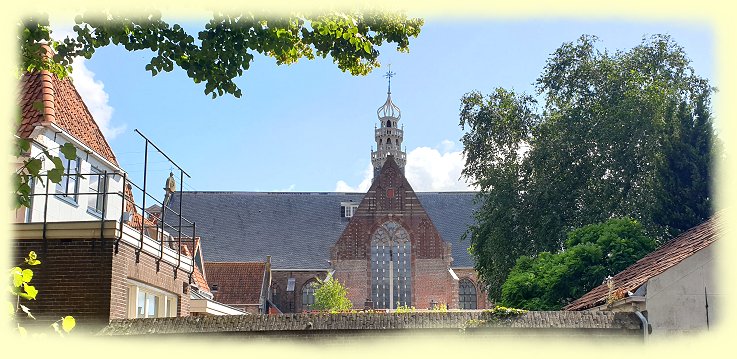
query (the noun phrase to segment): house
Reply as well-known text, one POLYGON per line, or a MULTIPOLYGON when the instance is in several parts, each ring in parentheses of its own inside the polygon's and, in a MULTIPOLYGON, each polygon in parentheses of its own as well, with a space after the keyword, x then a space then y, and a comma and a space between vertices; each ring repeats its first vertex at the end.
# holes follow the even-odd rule
POLYGON ((608 283, 601 284, 563 309, 571 311, 620 311, 641 312, 645 315, 654 335, 662 335, 704 330, 719 322, 724 303, 720 302, 724 293, 718 284, 715 272, 719 246, 716 240, 724 234, 723 215, 717 214, 705 222, 677 236, 610 279, 608 283))
POLYGON ((389 90, 386 102, 376 111, 380 126, 372 130, 378 147, 370 153, 374 171, 374 180, 367 193, 266 192, 183 192, 172 198, 172 208, 181 208, 182 215, 197 222, 199 231, 207 240, 209 259, 216 262, 245 263, 262 261, 264 257, 271 256, 271 275, 270 291, 272 302, 283 312, 309 311, 314 301, 313 282, 334 270, 334 278, 346 285, 349 297, 355 308, 393 309, 400 305, 426 309, 443 303, 450 308, 481 309, 487 307, 486 294, 479 284, 473 261, 467 250, 469 244, 461 238, 473 220, 475 192, 448 192, 416 193, 404 175, 406 155, 401 148, 404 132, 403 126, 399 126, 402 111, 394 104, 389 90))
MULTIPOLYGON (((95 330, 113 319, 188 316, 199 299, 192 299, 191 290, 198 289, 196 294, 207 298, 208 293, 204 273, 195 269, 205 267, 194 259, 202 254, 193 223, 177 214, 178 225, 165 227, 149 217, 133 198, 161 198, 159 193, 143 193, 146 184, 136 185, 120 166, 112 150, 69 77, 60 79, 46 70, 23 75, 19 99, 22 119, 16 135, 31 142, 30 151, 24 155, 43 160, 41 180, 32 182, 31 207, 17 209, 14 223, 13 260, 19 263, 31 251, 36 251, 42 264, 33 268, 33 285, 40 290, 36 300, 26 303, 40 323, 55 321, 62 316, 71 315, 76 318, 79 330, 95 330), (45 150, 63 160, 65 171, 58 185, 50 181, 47 174, 55 165, 41 153, 45 150), (76 158, 65 158, 58 148, 68 142, 76 148, 76 158)), ((240 312, 221 308, 225 312, 240 312)))
POLYGON ((270 299, 269 289, 271 280, 270 259, 268 256, 265 262, 206 262, 205 266, 209 276, 210 290, 213 294, 215 300, 248 313, 257 314, 265 314, 269 311, 267 303, 270 299))
POLYGON ((227 304, 221 301, 215 299, 205 276, 205 265, 200 238, 196 236, 193 247, 188 244, 182 245, 183 254, 194 259, 194 264, 193 279, 190 285, 190 315, 194 316, 215 315, 240 315, 248 313, 243 310, 227 304))

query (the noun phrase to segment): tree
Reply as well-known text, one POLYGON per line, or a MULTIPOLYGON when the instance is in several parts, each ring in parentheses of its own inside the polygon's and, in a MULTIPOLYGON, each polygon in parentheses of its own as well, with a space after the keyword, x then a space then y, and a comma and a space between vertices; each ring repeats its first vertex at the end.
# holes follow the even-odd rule
POLYGON ((501 288, 516 258, 525 255, 532 256, 545 251, 554 253, 563 248, 567 232, 575 228, 617 217, 631 217, 643 224, 649 235, 661 240, 686 228, 686 223, 700 223, 711 215, 710 185, 711 173, 709 169, 713 131, 708 114, 709 99, 713 89, 706 80, 695 74, 683 49, 666 36, 655 35, 631 50, 612 53, 595 49, 596 37, 583 36, 575 43, 565 43, 552 54, 536 83, 537 91, 544 101, 540 106, 529 96, 498 89, 483 102, 483 96, 473 91, 461 99, 460 125, 469 131, 462 138, 466 162, 463 175, 480 187, 479 200, 482 204, 476 214, 476 224, 469 228, 470 251, 492 300, 500 299, 501 288), (677 160, 681 146, 687 146, 697 153, 686 162, 677 160), (676 180, 677 162, 691 169, 686 176, 690 180, 676 180), (508 101, 497 101, 502 94, 507 94, 508 101), (689 222, 678 223, 686 216, 689 222))
MULTIPOLYGON (((214 98, 228 93, 239 98, 243 94, 233 81, 249 69, 256 52, 276 59, 277 64, 291 64, 302 58, 311 59, 330 56, 340 69, 355 75, 364 75, 379 66, 377 47, 385 43, 395 43, 399 52, 409 52, 409 38, 418 36, 424 21, 397 13, 345 11, 281 16, 262 14, 216 14, 195 37, 189 34, 178 24, 171 25, 161 19, 161 14, 151 13, 132 18, 106 13, 89 13, 75 18, 74 30, 77 36, 58 41, 52 38, 47 16, 27 19, 19 25, 20 62, 19 75, 40 70, 48 70, 62 78, 72 72, 71 63, 78 55, 90 59, 97 48, 113 44, 122 46, 129 51, 150 50, 155 54, 145 69, 155 76, 160 73, 172 71, 175 65, 185 71, 194 82, 205 84, 204 92, 214 98), (48 56, 47 45, 54 50, 53 56, 48 56)), ((33 178, 40 179, 41 159, 23 158, 23 164, 14 177, 16 208, 30 205, 30 183, 33 178)), ((64 170, 58 157, 44 153, 56 166, 49 175, 52 182, 58 183, 64 170)), ((26 139, 17 139, 15 154, 20 158, 30 150, 30 142, 26 139)), ((22 120, 19 114, 17 124, 22 120)))
POLYGON ((60 41, 52 41, 48 27, 48 18, 29 19, 22 24, 21 38, 22 72, 42 68, 50 68, 61 76, 67 73, 74 58, 78 56, 90 58, 98 48, 112 44, 121 46, 130 51, 149 50, 155 53, 146 68, 154 76, 159 73, 172 71, 175 65, 185 71, 195 83, 205 82, 205 93, 217 97, 226 93, 239 97, 243 94, 233 81, 249 69, 255 52, 275 58, 278 64, 292 64, 300 59, 331 56, 341 71, 348 71, 353 75, 364 75, 380 65, 378 47, 384 43, 395 43, 399 52, 409 52, 409 38, 418 36, 424 21, 416 18, 410 19, 400 13, 346 11, 308 14, 292 14, 285 16, 246 13, 238 14, 215 13, 213 17, 195 37, 189 34, 178 24, 171 25, 164 21, 159 13, 150 13, 133 18, 107 13, 90 13, 76 17, 74 29, 77 38, 69 37, 60 41), (41 42, 49 42, 56 52, 50 62, 39 57, 41 42))
POLYGON ((565 249, 557 253, 543 252, 534 257, 530 256, 522 256, 517 261, 503 285, 501 299, 502 305, 524 308, 530 310, 557 310, 599 285, 606 276, 615 274, 623 270, 656 248, 656 241, 646 236, 644 227, 638 222, 628 218, 609 219, 603 223, 585 226, 569 232, 565 245, 565 249))
POLYGON ((312 307, 317 310, 335 311, 344 310, 348 310, 352 308, 352 303, 347 297, 347 290, 342 284, 333 278, 331 273, 328 273, 325 280, 318 280, 313 284, 315 287, 315 294, 314 292, 315 301, 312 307))

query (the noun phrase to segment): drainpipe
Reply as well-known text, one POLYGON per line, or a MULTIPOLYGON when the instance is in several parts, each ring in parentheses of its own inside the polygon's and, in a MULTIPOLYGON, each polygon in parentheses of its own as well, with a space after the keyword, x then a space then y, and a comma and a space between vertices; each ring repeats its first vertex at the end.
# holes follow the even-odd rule
POLYGON ((633 312, 637 315, 641 322, 643 330, 643 342, 645 343, 647 342, 649 325, 646 317, 639 311, 637 311, 633 312))

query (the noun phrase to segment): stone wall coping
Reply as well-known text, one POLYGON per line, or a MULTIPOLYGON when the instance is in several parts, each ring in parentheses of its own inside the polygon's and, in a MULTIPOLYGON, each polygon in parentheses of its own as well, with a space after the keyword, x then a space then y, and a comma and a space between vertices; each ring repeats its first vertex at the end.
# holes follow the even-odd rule
POLYGON ((108 336, 131 335, 215 333, 238 332, 250 333, 259 332, 326 331, 367 331, 401 329, 445 329, 490 328, 549 329, 607 329, 631 331, 640 329, 640 322, 634 313, 618 313, 606 311, 577 312, 565 311, 539 311, 510 316, 502 316, 486 311, 450 311, 444 312, 377 313, 365 312, 337 313, 307 313, 272 315, 246 315, 202 316, 113 320, 97 335, 108 336))

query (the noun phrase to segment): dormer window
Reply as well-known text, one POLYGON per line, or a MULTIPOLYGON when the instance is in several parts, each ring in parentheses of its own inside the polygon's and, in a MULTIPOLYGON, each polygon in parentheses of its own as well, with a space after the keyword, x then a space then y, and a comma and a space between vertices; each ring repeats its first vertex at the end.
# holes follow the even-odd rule
POLYGON ((341 217, 345 218, 349 218, 353 216, 358 207, 358 204, 353 202, 341 202, 341 217))

